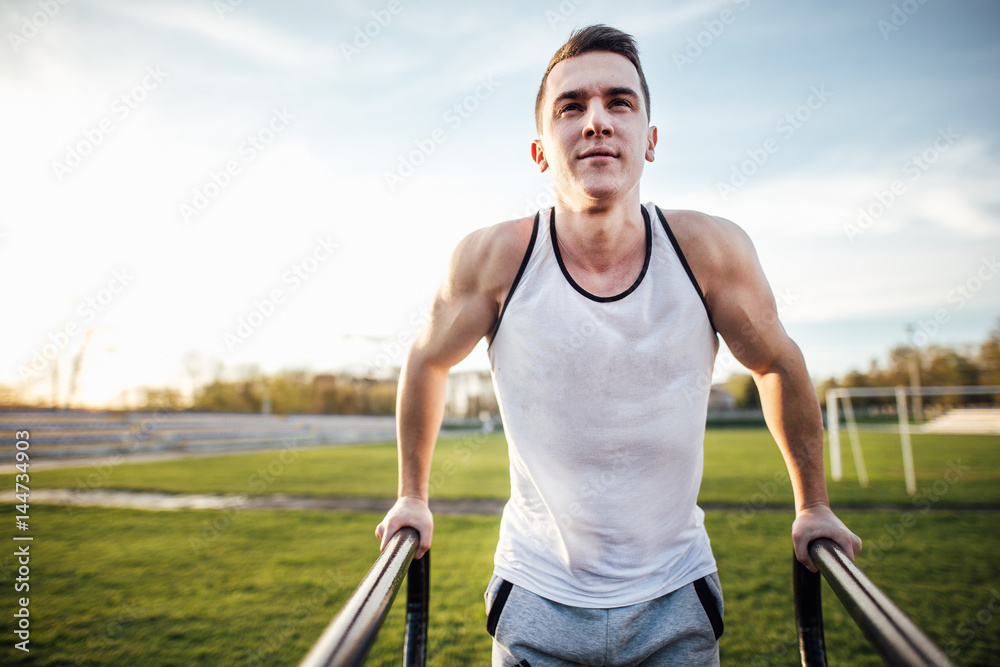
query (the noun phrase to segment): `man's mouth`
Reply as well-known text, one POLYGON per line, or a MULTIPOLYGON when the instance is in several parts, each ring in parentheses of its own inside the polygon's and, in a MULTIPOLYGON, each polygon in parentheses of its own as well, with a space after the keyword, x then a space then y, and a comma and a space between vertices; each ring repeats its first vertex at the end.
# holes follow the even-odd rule
POLYGON ((578 159, 597 158, 616 158, 618 157, 617 153, 609 149, 601 148, 592 148, 580 154, 578 159))

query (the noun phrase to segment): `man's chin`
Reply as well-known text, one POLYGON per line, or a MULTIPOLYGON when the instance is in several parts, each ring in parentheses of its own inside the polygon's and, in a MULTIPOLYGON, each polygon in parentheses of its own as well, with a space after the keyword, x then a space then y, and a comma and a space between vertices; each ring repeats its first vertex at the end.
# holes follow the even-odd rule
POLYGON ((589 199, 597 201, 606 200, 615 198, 621 194, 625 188, 619 180, 609 181, 592 181, 581 184, 580 190, 582 195, 589 199))

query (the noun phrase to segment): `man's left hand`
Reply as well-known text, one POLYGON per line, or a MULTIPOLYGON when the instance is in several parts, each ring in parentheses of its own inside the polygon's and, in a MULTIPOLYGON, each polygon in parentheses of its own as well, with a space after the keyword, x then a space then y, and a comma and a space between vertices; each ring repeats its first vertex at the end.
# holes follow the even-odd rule
POLYGON ((818 572, 808 553, 808 545, 812 540, 822 537, 829 538, 838 544, 853 561, 862 548, 862 542, 861 538, 849 530, 846 526, 833 512, 828 505, 817 505, 799 511, 792 527, 792 538, 796 558, 812 572, 818 572))

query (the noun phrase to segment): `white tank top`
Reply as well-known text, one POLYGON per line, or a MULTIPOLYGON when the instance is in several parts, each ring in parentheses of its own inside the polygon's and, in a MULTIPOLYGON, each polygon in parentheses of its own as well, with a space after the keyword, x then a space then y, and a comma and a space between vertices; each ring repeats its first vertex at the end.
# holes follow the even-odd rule
POLYGON ((703 443, 708 398, 718 342, 700 290, 661 212, 651 203, 642 209, 646 230, 646 258, 641 273, 632 286, 614 297, 597 297, 573 282, 560 257, 552 209, 537 214, 531 241, 498 320, 489 350, 495 389, 509 446, 511 494, 503 513, 495 562, 495 574, 550 600, 579 607, 610 608, 643 602, 663 595, 717 570, 697 500, 703 469, 703 443))

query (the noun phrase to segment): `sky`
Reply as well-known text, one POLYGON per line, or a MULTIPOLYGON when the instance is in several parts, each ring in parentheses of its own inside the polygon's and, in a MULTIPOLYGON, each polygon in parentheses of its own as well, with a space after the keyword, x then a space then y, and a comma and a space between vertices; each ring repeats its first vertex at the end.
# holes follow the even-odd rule
MULTIPOLYGON (((1000 4, 933 0, 768 3, 752 0, 660 2, 577 0, 496 3, 387 1, 355 2, 4 0, 0 12, 0 306, 6 320, 0 350, 0 384, 79 405, 121 405, 137 396, 134 388, 173 386, 186 393, 221 369, 377 372, 399 364, 421 325, 456 244, 469 232, 552 205, 552 188, 530 159, 535 95, 547 61, 574 28, 605 22, 637 37, 651 94, 651 123, 659 128, 656 160, 645 167, 640 197, 668 209, 696 209, 732 220, 750 234, 776 297, 781 318, 817 380, 868 367, 897 345, 976 345, 1000 324, 1000 127, 1000 4)), ((742 369, 724 349, 716 364, 717 381, 742 369)), ((483 343, 458 368, 489 368, 483 343)))

